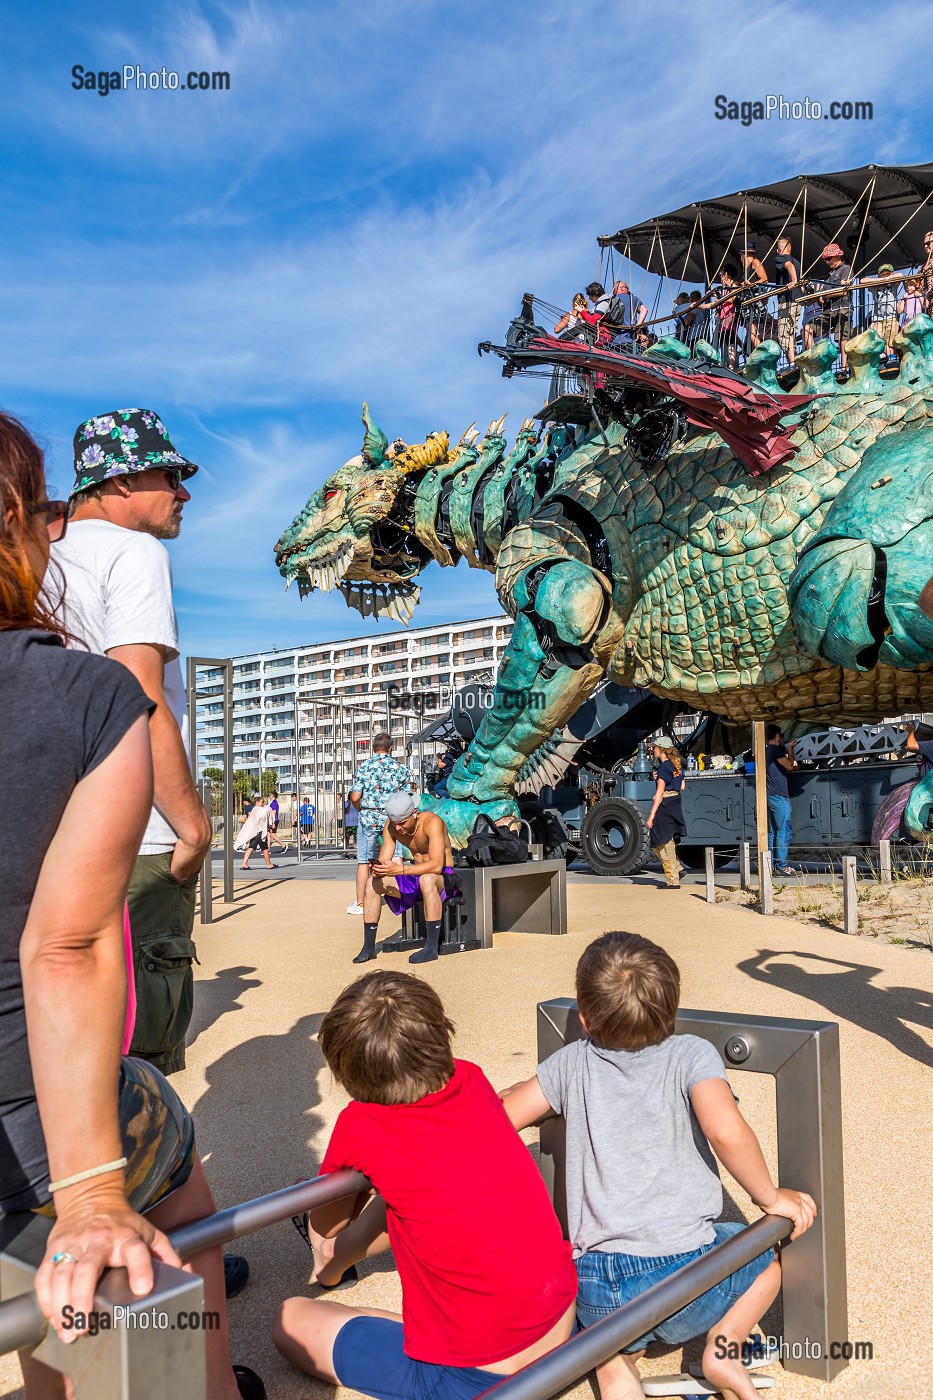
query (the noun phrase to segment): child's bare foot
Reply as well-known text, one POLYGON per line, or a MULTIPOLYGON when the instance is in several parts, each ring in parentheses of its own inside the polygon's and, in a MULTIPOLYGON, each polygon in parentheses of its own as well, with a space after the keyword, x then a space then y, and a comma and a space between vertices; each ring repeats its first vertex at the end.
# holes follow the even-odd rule
POLYGON ((708 1342, 703 1352, 702 1363, 703 1377, 722 1391, 723 1400, 756 1400, 758 1392, 741 1360, 741 1345, 732 1339, 724 1346, 722 1337, 715 1342, 708 1342))
POLYGON ((619 1354, 611 1358, 596 1369, 600 1400, 644 1400, 645 1393, 641 1384, 636 1362, 644 1353, 640 1352, 635 1354, 619 1354))

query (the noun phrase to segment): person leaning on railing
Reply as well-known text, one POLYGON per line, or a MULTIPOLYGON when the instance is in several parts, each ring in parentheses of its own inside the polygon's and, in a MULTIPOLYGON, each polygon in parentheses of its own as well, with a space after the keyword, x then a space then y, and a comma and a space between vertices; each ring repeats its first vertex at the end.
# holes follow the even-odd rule
MULTIPOLYGON (((674 1034, 681 982, 678 967, 664 949, 637 934, 607 932, 585 949, 576 970, 577 1005, 585 1039, 571 1041, 539 1065, 535 1076, 500 1093, 509 1121, 519 1131, 552 1114, 562 1114, 566 1127, 565 1175, 568 1230, 578 1274, 577 1322, 586 1329, 738 1233, 744 1225, 719 1220, 724 1200, 713 1153, 762 1211, 794 1221, 793 1240, 811 1226, 817 1209, 809 1194, 774 1186, 754 1132, 740 1114, 716 1048, 697 1036, 674 1034)), ((780 1263, 770 1249, 746 1264, 596 1368, 601 1400, 637 1400, 644 1395, 635 1363, 653 1339, 675 1346, 705 1334, 703 1377, 728 1400, 753 1400, 757 1393, 740 1360, 743 1342, 778 1294, 781 1278, 780 1263)))
MULTIPOLYGON (((11 794, 30 791, 30 840, 23 842, 21 804, 0 804, 0 844, 17 857, 7 862, 0 932, 0 1215, 31 1211, 55 1218, 35 1284, 39 1307, 65 1341, 77 1339, 64 1308, 92 1313, 97 1280, 106 1268, 124 1266, 136 1297, 153 1289, 152 1257, 179 1264, 164 1232, 214 1212, 213 1200, 196 1153, 191 1118, 163 1076, 147 1062, 121 1057, 128 989, 124 942, 124 908, 129 880, 152 800, 153 784, 148 719, 152 704, 128 669, 113 660, 63 645, 63 629, 40 594, 52 544, 67 528, 68 502, 48 500, 41 452, 23 425, 0 413, 0 728, 4 774, 11 794)), ((205 1336, 209 1400, 262 1400, 266 1391, 255 1373, 229 1365, 222 1255, 218 1248, 191 1259, 190 1268, 204 1278, 205 1306, 221 1323, 205 1336)), ((65 1400, 65 1379, 27 1354, 20 1355, 29 1400, 65 1400)))

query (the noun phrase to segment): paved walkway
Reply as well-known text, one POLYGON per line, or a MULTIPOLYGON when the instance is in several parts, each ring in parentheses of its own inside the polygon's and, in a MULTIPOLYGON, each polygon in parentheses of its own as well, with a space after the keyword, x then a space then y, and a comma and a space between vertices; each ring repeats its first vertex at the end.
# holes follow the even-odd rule
MULTIPOLYGON (((681 965, 685 1007, 839 1020, 841 1029, 851 1339, 872 1341, 875 1360, 853 1362, 830 1387, 776 1370, 779 1397, 903 1400, 928 1393, 932 1345, 928 1278, 933 1249, 929 1184, 931 1072, 933 1061, 933 958, 924 950, 887 946, 730 906, 707 906, 695 888, 663 892, 650 885, 580 880, 570 885, 568 936, 498 935, 494 950, 451 956, 420 970, 440 992, 457 1027, 456 1053, 481 1063, 494 1084, 509 1083, 534 1071, 536 1002, 573 992, 574 963, 588 940, 608 928, 630 928, 664 944, 681 965)), ((333 1121, 346 1100, 322 1062, 315 1038, 323 1013, 353 974, 361 923, 344 913, 350 887, 342 880, 294 881, 281 872, 238 882, 233 907, 215 903, 216 923, 196 931, 200 960, 188 1069, 172 1081, 195 1115, 199 1145, 220 1204, 247 1199, 315 1171, 333 1121)), ((254 1273, 248 1289, 230 1305, 234 1356, 262 1373, 271 1398, 323 1400, 329 1388, 306 1382, 279 1360, 268 1341, 270 1319, 280 1298, 309 1288, 309 1253, 288 1221, 242 1242, 254 1273)), ((773 1089, 763 1077, 732 1073, 743 1107, 773 1163, 773 1089)), ((389 1258, 362 1265, 362 1281, 340 1300, 393 1308, 399 1304, 398 1280, 389 1258)), ((16 1363, 0 1359, 0 1396, 19 1395, 16 1363)), ((663 1374, 680 1370, 680 1351, 654 1357, 651 1368, 663 1374)), ((733 1182, 724 1184, 749 1219, 756 1213, 733 1182)), ((585 1381, 571 1395, 589 1400, 593 1392, 585 1381)), ((776 1314, 764 1331, 780 1331, 776 1314)), ((408 966, 396 955, 385 965, 408 966)))

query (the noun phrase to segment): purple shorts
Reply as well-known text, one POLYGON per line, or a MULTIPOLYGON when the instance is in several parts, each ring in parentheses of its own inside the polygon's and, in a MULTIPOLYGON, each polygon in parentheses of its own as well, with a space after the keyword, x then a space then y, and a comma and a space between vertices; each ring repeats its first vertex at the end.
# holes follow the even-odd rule
MULTIPOLYGON (((419 875, 402 875, 395 877, 399 892, 398 897, 387 893, 384 897, 387 905, 392 912, 397 915, 404 913, 412 909, 422 898, 419 875)), ((447 897, 446 888, 442 887, 440 894, 442 905, 447 897)), ((448 875, 453 875, 453 867, 445 867, 443 874, 448 875)))

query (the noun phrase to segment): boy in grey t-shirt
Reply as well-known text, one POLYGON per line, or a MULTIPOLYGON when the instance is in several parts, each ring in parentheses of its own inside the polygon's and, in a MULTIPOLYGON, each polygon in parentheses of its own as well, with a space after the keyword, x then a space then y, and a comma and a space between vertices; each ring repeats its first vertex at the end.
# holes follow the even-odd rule
MULTIPOLYGON (((811 1226, 817 1209, 810 1195, 774 1187, 755 1135, 739 1112, 717 1051, 700 1037, 673 1035, 681 984, 676 964, 662 948, 637 935, 612 931, 586 948, 577 967, 577 1002, 587 1039, 570 1043, 539 1065, 536 1076, 503 1093, 503 1106, 519 1131, 553 1112, 567 1119, 566 1186, 569 1231, 578 1273, 578 1322, 585 1328, 741 1229, 742 1225, 715 1223, 723 1208, 716 1156, 763 1211, 793 1220, 795 1238, 811 1226)), ((741 1363, 741 1345, 779 1292, 780 1261, 768 1250, 597 1369, 602 1400, 637 1400, 644 1395, 635 1364, 651 1339, 678 1345, 706 1332, 703 1373, 730 1400, 754 1400, 757 1392, 741 1363)))

